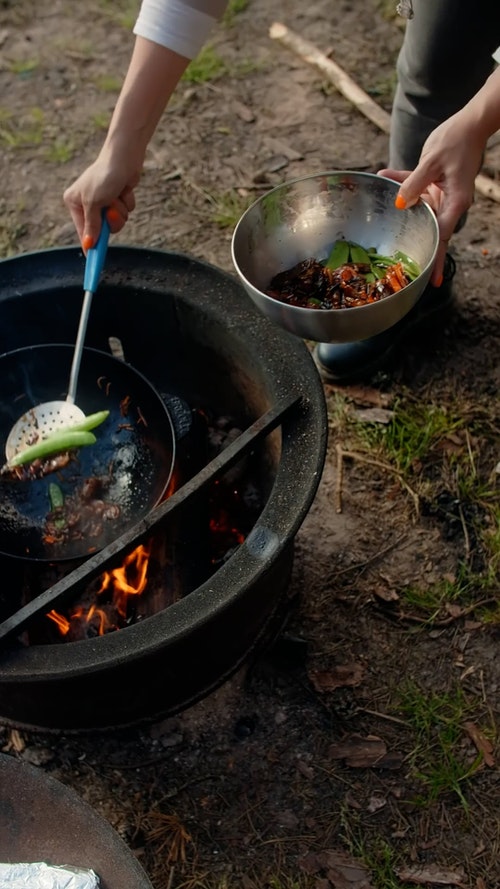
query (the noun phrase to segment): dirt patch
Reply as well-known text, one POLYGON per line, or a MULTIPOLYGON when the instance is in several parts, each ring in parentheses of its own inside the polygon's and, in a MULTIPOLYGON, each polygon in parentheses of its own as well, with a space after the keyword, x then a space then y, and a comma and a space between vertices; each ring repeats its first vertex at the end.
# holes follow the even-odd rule
MULTIPOLYGON (((495 491, 499 419, 498 205, 479 197, 452 246, 457 265, 454 309, 443 324, 407 342, 392 367, 365 386, 340 391, 326 386, 331 428, 329 452, 318 496, 299 534, 290 593, 293 604, 288 625, 272 649, 206 701, 163 723, 100 737, 47 736, 1 729, 2 749, 40 766, 77 790, 120 832, 141 860, 155 887, 182 887, 396 887, 421 882, 492 889, 500 883, 498 856, 500 787, 494 761, 499 709, 498 619, 491 618, 499 582, 476 532, 499 516, 487 501, 473 518, 450 476, 450 449, 469 451, 487 498, 495 491), (421 459, 406 487, 396 469, 377 452, 376 463, 338 453, 350 449, 346 416, 376 404, 390 410, 400 402, 435 406, 466 419, 456 436, 421 459), (466 599, 444 599, 434 614, 404 600, 403 590, 456 583, 464 563, 473 567, 478 586, 466 599), (438 717, 428 725, 430 703, 438 717)), ((396 55, 402 38, 401 20, 389 14, 393 5, 355 0, 337 3, 254 0, 214 35, 213 45, 227 69, 215 82, 181 85, 151 144, 134 216, 115 242, 188 253, 231 272, 229 195, 243 202, 285 179, 329 168, 376 170, 387 162, 387 139, 336 93, 315 70, 268 38, 269 25, 278 19, 313 41, 389 111, 396 55)), ((95 155, 131 50, 130 30, 119 20, 126 3, 0 2, 0 142, 2 151, 1 256, 74 243, 74 231, 62 206, 62 190, 95 155)), ((490 175, 498 176, 500 153, 493 139, 484 164, 490 175)))

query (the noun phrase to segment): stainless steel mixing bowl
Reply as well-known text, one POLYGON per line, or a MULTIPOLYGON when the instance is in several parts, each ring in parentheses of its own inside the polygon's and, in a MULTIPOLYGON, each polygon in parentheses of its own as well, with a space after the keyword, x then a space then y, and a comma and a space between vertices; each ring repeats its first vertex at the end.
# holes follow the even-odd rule
POLYGON ((424 201, 405 211, 395 209, 394 203, 399 187, 398 183, 374 174, 351 171, 332 171, 303 177, 283 183, 261 197, 247 209, 236 226, 232 240, 232 260, 244 288, 263 313, 290 332, 305 339, 320 342, 349 342, 366 339, 394 325, 416 304, 429 280, 439 241, 438 224, 433 212, 424 201), (341 238, 358 243, 366 248, 372 247, 385 256, 399 249, 418 264, 421 274, 403 290, 365 306, 331 310, 304 308, 285 304, 265 294, 273 276, 308 258, 326 259, 334 242, 341 238))

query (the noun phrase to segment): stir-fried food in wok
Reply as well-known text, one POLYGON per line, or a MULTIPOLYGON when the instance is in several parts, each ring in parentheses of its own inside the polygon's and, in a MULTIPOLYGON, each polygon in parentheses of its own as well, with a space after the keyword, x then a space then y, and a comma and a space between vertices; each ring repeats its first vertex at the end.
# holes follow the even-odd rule
POLYGON ((400 291, 420 274, 417 264, 403 253, 397 251, 391 256, 382 256, 374 248, 366 249, 352 242, 340 240, 335 242, 327 260, 322 262, 314 258, 309 258, 274 276, 266 293, 273 298, 297 307, 329 310, 367 305, 400 291))
POLYGON ((25 464, 12 466, 8 463, 4 464, 0 471, 0 475, 7 480, 14 481, 32 481, 43 478, 47 475, 61 470, 67 467, 72 461, 76 459, 76 451, 72 450, 67 451, 43 458, 34 459, 25 464))
POLYGON ((110 479, 106 477, 94 477, 84 481, 78 490, 74 491, 70 496, 64 497, 62 490, 57 483, 51 483, 49 487, 50 504, 51 508, 45 520, 44 535, 44 542, 48 545, 65 543, 71 540, 86 539, 92 540, 102 535, 104 523, 118 519, 122 513, 119 505, 106 500, 106 492, 110 479))

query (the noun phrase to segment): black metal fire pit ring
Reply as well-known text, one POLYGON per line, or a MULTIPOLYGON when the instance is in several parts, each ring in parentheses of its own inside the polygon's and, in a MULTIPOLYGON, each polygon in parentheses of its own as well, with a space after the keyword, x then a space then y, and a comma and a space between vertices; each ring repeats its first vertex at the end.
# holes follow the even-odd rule
MULTIPOLYGON (((88 346, 105 350, 110 333, 123 341, 127 360, 163 391, 192 394, 208 402, 215 391, 229 414, 244 408, 249 420, 261 416, 284 398, 298 396, 301 405, 266 442, 265 463, 270 469, 268 497, 254 529, 211 578, 169 608, 123 630, 96 639, 60 645, 22 647, 14 646, 0 656, 0 720, 33 728, 74 730, 114 728, 176 712, 195 702, 228 678, 260 645, 283 606, 293 561, 294 539, 314 499, 324 463, 328 431, 324 391, 307 346, 260 315, 234 277, 191 257, 137 248, 111 247, 88 333, 88 346)), ((74 247, 26 255, 0 262, 0 352, 38 341, 70 341, 81 298, 82 253, 74 247), (47 324, 47 302, 50 298, 51 322, 47 324)))

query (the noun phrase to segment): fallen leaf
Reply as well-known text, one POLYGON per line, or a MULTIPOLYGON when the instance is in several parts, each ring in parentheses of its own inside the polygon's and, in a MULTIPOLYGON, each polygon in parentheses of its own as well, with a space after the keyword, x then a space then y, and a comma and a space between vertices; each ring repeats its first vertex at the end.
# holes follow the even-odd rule
POLYGON ((339 665, 328 671, 309 671, 309 678, 315 690, 320 693, 332 691, 340 687, 352 686, 356 686, 360 684, 363 678, 364 670, 361 664, 357 663, 348 663, 350 664, 339 665))
POLYGON ((359 811, 362 809, 362 805, 356 799, 351 791, 348 791, 345 796, 344 799, 345 804, 359 811))
POLYGON ((433 885, 443 885, 464 886, 465 873, 463 868, 454 870, 434 864, 423 867, 413 866, 396 870, 397 876, 402 880, 419 884, 424 885, 429 883, 433 885))
POLYGON ((240 102, 233 101, 232 105, 233 109, 239 118, 245 122, 253 122, 255 119, 255 115, 253 110, 248 106, 240 102))
POLYGON ((276 822, 280 827, 289 829, 293 830, 297 828, 299 822, 297 817, 292 811, 288 809, 276 814, 276 822))
POLYGON ((395 753, 388 753, 386 745, 381 739, 375 736, 369 736, 365 738, 355 734, 329 747, 329 754, 332 759, 341 759, 345 761, 346 765, 355 768, 362 768, 366 767, 392 769, 400 768, 403 758, 401 754, 395 753))
POLYGON ((464 728, 478 751, 482 754, 485 764, 490 768, 495 766, 495 760, 492 754, 494 749, 492 744, 475 724, 471 722, 464 723, 464 728))
POLYGON ((384 808, 387 803, 387 799, 383 797, 377 796, 372 796, 369 801, 367 808, 368 813, 373 814, 379 811, 384 808))
POLYGON ((314 769, 302 760, 297 760, 297 769, 305 778, 309 779, 313 779, 315 774, 314 769))
POLYGON ((465 448, 465 443, 461 441, 458 436, 448 435, 436 445, 436 450, 441 451, 450 456, 462 454, 465 448))
POLYGON ((394 412, 383 408, 372 407, 374 408, 357 409, 350 412, 353 418, 362 423, 371 423, 387 425, 391 422, 394 416, 394 412))
POLYGON ((300 869, 309 875, 314 875, 320 872, 321 868, 321 864, 318 858, 318 854, 310 850, 309 850, 299 858, 298 863, 300 869))
POLYGON ((318 860, 322 863, 331 885, 335 889, 373 889, 369 872, 364 865, 342 852, 338 852, 333 850, 328 850, 318 854, 318 860))
POLYGON ((464 623, 464 628, 466 631, 470 631, 482 628, 484 624, 480 621, 469 620, 465 620, 464 623))
POLYGON ((380 585, 372 589, 372 595, 377 599, 381 600, 385 603, 394 603, 400 600, 400 597, 396 590, 392 588, 386 588, 380 585))
POLYGON ((291 161, 302 160, 305 156, 300 152, 298 151, 287 142, 273 137, 267 136, 263 138, 263 143, 271 153, 277 155, 281 154, 291 161))
POLYGON ((336 388, 351 399, 355 403, 359 405, 370 405, 382 408, 389 408, 394 400, 394 395, 382 392, 376 389, 363 386, 350 386, 330 384, 328 385, 334 389, 336 388))

